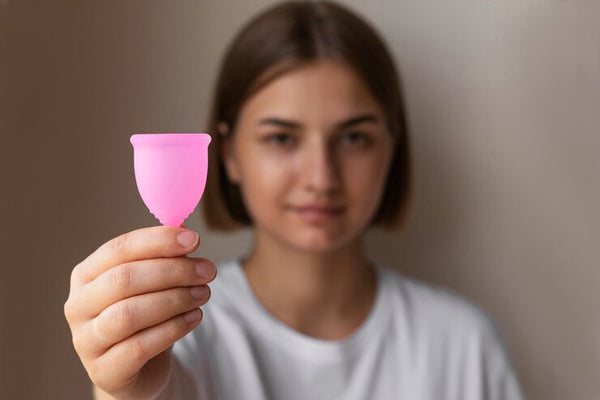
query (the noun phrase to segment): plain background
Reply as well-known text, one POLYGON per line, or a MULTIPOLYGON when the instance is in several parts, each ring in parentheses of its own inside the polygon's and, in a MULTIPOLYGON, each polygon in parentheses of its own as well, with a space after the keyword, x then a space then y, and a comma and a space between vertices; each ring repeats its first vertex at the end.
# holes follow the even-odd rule
MULTIPOLYGON (((405 86, 415 172, 415 200, 406 229, 393 234, 375 232, 368 238, 372 257, 409 275, 451 288, 480 305, 495 320, 508 345, 527 397, 536 400, 600 400, 600 211, 600 133, 600 1, 469 0, 441 1, 344 1, 365 16, 384 35, 400 66, 405 86)), ((0 158, 2 234, 0 240, 0 396, 4 399, 91 399, 87 377, 73 350, 62 308, 67 295, 70 269, 102 243, 120 233, 156 223, 139 199, 134 182, 129 136, 136 132, 203 132, 213 78, 224 47, 242 23, 272 1, 0 1, 0 158)), ((248 231, 227 237, 206 230, 197 212, 186 223, 201 233, 203 243, 198 253, 218 261, 244 253, 250 238, 248 231)))

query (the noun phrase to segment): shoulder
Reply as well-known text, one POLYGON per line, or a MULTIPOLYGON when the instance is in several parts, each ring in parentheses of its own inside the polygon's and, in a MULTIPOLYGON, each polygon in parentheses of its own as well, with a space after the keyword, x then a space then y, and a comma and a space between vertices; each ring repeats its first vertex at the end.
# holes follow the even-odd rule
POLYGON ((422 376, 440 376, 439 387, 444 387, 449 382, 462 382, 470 394, 460 398, 482 398, 521 399, 520 388, 513 370, 507 347, 498 329, 486 312, 469 300, 447 288, 409 278, 391 269, 382 269, 382 276, 393 306, 391 320, 398 335, 405 346, 404 350, 410 354, 422 376))
POLYGON ((415 331, 422 335, 441 338, 452 341, 469 341, 475 337, 481 338, 485 337, 492 341, 499 339, 494 323, 485 311, 466 298, 447 288, 408 277, 390 268, 381 268, 383 278, 388 281, 387 285, 393 304, 402 309, 402 314, 415 331))

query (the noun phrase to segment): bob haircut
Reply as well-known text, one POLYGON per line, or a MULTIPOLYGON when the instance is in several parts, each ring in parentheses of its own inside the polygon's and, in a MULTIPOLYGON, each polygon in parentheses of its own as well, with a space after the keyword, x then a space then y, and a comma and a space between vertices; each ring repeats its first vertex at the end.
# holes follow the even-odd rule
POLYGON ((226 51, 217 80, 209 118, 208 132, 212 135, 213 142, 209 151, 209 169, 203 210, 206 223, 209 228, 226 231, 253 224, 243 202, 239 186, 228 180, 222 156, 223 143, 235 133, 237 119, 242 108, 249 98, 267 84, 285 73, 322 59, 337 61, 352 68, 364 81, 385 114, 387 126, 394 139, 393 156, 380 203, 370 225, 391 229, 399 227, 405 219, 411 190, 410 166, 407 127, 399 78, 392 58, 378 34, 364 21, 347 9, 335 3, 327 1, 295 1, 278 4, 253 18, 237 35, 226 51))

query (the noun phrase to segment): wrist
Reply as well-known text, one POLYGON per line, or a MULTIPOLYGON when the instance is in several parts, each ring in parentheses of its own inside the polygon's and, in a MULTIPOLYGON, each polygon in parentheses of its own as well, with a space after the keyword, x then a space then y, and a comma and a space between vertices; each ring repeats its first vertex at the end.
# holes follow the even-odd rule
POLYGON ((171 376, 168 383, 162 393, 154 400, 185 400, 197 398, 197 396, 193 381, 189 374, 174 356, 172 356, 172 360, 173 364, 171 376))

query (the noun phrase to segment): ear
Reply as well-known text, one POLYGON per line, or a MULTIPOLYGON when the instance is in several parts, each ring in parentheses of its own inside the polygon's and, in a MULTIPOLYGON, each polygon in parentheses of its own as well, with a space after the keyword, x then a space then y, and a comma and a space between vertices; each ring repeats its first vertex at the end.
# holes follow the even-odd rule
POLYGON ((236 155, 234 145, 231 138, 228 137, 223 139, 222 152, 221 156, 224 162, 226 172, 228 177, 231 182, 235 184, 239 184, 241 179, 240 178, 239 166, 236 155))

